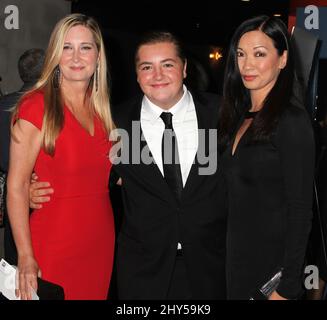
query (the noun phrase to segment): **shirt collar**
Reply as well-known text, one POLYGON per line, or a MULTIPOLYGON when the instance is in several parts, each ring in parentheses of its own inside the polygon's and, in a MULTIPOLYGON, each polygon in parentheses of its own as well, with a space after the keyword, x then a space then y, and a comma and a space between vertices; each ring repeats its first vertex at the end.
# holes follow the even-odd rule
POLYGON ((142 103, 144 109, 147 113, 148 117, 149 120, 152 125, 159 119, 162 112, 171 112, 173 115, 173 121, 176 122, 183 122, 188 108, 190 104, 191 98, 190 99, 190 94, 185 85, 183 85, 183 95, 179 101, 173 106, 169 109, 168 110, 164 109, 161 108, 153 103, 144 95, 142 103))

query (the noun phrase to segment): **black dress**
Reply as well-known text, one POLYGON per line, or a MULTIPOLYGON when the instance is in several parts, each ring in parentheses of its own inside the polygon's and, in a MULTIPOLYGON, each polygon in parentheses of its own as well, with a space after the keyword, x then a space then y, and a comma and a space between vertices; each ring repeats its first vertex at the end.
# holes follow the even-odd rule
POLYGON ((314 212, 313 225, 310 241, 309 253, 310 263, 318 266, 320 278, 327 282, 327 263, 321 236, 324 236, 324 243, 326 246, 327 240, 327 126, 320 127, 318 125, 316 129, 317 150, 316 179, 317 191, 319 202, 320 216, 320 220, 317 212, 314 212), (324 235, 320 235, 322 231, 324 235))
POLYGON ((222 164, 228 188, 228 201, 229 209, 227 239, 227 290, 229 299, 249 299, 253 291, 260 287, 270 279, 279 269, 283 267, 283 276, 277 292, 285 298, 293 299, 299 297, 301 289, 304 259, 308 236, 310 231, 312 215, 312 198, 314 167, 314 140, 312 127, 308 116, 305 110, 300 108, 291 106, 285 110, 280 118, 270 142, 250 143, 249 134, 249 129, 244 133, 232 157, 232 145, 226 149, 222 156, 222 164))

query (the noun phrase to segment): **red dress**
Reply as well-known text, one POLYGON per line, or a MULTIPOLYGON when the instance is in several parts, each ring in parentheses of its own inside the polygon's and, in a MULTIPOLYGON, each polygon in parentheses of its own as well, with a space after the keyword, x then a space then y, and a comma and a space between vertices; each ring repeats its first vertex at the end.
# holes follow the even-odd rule
MULTIPOLYGON (((94 136, 90 135, 80 124, 68 108, 64 106, 64 126, 56 141, 55 148, 55 154, 52 158, 41 149, 37 158, 34 170, 41 181, 48 181, 55 190, 50 202, 43 204, 43 209, 35 210, 31 215, 30 222, 33 250, 44 279, 62 285, 65 291, 65 299, 106 299, 112 271, 115 235, 114 230, 114 220, 108 190, 109 173, 112 165, 109 160, 108 155, 111 145, 102 127, 100 120, 95 117, 94 122, 94 136)), ((43 93, 36 93, 25 99, 20 108, 17 118, 29 121, 41 131, 44 111, 43 93)))

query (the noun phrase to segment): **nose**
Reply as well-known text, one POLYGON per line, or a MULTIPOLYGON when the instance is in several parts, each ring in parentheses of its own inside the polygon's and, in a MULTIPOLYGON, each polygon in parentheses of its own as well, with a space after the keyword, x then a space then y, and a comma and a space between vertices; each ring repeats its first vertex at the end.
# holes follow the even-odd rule
POLYGON ((77 49, 73 50, 73 57, 72 57, 74 62, 78 62, 79 60, 79 54, 80 54, 79 50, 75 50, 77 49))
POLYGON ((157 81, 158 80, 162 79, 163 75, 161 67, 155 67, 154 70, 154 77, 157 81))
POLYGON ((245 56, 243 67, 246 70, 248 70, 253 68, 253 59, 251 57, 247 56, 246 58, 245 56))

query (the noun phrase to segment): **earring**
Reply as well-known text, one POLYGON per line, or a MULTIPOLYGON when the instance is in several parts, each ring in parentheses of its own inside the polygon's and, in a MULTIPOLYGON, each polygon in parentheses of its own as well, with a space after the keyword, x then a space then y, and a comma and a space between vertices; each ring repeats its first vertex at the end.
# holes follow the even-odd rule
POLYGON ((53 80, 53 85, 54 89, 59 89, 61 81, 60 82, 61 78, 61 74, 59 66, 57 66, 54 71, 53 80))
POLYGON ((99 75, 99 69, 98 64, 97 64, 94 76, 95 78, 95 89, 97 93, 98 89, 98 83, 99 79, 98 81, 99 75))

